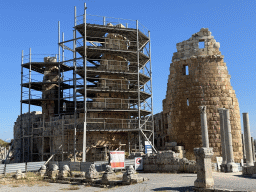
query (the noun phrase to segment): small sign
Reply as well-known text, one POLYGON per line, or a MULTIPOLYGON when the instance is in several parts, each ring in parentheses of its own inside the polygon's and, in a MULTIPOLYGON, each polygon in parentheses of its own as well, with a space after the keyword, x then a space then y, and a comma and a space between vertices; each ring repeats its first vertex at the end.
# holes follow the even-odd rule
POLYGON ((124 168, 125 154, 125 152, 123 151, 111 151, 110 154, 110 160, 111 168, 124 168))
POLYGON ((221 167, 220 167, 222 163, 223 160, 222 157, 216 157, 217 163, 217 170, 221 170, 221 167))
POLYGON ((143 158, 141 157, 135 157, 135 170, 143 170, 143 158))
POLYGON ((152 153, 152 149, 151 142, 145 141, 145 154, 152 153))

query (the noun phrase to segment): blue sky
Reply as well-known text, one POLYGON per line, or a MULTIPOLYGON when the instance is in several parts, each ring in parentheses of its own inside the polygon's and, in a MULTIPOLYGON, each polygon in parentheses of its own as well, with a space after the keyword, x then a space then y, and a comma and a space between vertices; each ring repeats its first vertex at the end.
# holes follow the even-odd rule
MULTIPOLYGON (((77 11, 78 15, 83 14, 84 1, 87 3, 87 13, 97 15, 127 19, 138 20, 151 31, 151 36, 154 106, 154 113, 159 113, 162 109, 162 101, 165 97, 169 72, 169 66, 174 52, 176 52, 176 43, 189 39, 193 33, 197 32, 202 28, 209 28, 217 42, 220 42, 220 50, 224 56, 224 61, 226 62, 231 79, 231 84, 236 92, 240 108, 241 114, 248 111, 250 120, 251 132, 252 136, 256 139, 256 106, 255 95, 256 69, 255 65, 256 55, 254 52, 256 44, 256 0, 224 0, 216 0, 212 1, 198 0, 181 0, 177 1, 171 0, 156 1, 152 0, 131 0, 127 1, 113 0, 78 0, 68 1, 54 0, 34 1, 30 0, 22 1, 18 0, 6 1, 1 0, 0 3, 0 45, 1 67, 0 74, 1 78, 0 83, 0 139, 6 139, 13 138, 13 126, 20 112, 20 77, 21 51, 24 50, 25 54, 28 54, 30 46, 34 54, 58 54, 58 21, 60 21, 61 27, 61 31, 65 33, 65 39, 71 39, 74 22, 74 6, 77 6, 77 11)), ((37 110, 40 108, 31 108, 37 110)))

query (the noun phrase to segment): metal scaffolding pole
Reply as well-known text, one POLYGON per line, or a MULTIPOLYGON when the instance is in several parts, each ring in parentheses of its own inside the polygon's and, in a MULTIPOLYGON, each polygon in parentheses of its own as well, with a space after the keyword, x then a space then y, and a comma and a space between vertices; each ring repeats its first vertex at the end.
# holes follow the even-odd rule
MULTIPOLYGON (((22 142, 23 140, 21 136, 22 135, 21 133, 23 133, 23 137, 24 137, 24 133, 22 123, 22 106, 23 90, 23 64, 24 54, 22 49, 21 65, 21 93, 20 108, 20 123, 21 121, 20 125, 21 123, 20 127, 20 144, 21 142, 20 149, 20 153, 21 151, 21 147, 25 144, 22 142)), ((19 159, 20 157, 19 161, 21 160, 21 156, 20 155, 22 154, 19 154, 19 159)), ((23 149, 23 153, 24 155, 24 151, 23 149)), ((23 160, 24 162, 24 158, 23 156, 23 160)))
MULTIPOLYGON (((74 109, 74 149, 76 146, 76 129, 77 123, 76 121, 77 117, 76 112, 77 112, 76 95, 76 50, 75 52, 76 46, 76 30, 73 30, 73 40, 74 38, 73 43, 73 93, 74 109)), ((76 8, 75 6, 74 13, 74 26, 76 26, 76 8)), ((76 160, 76 156, 74 154, 74 160, 76 160)), ((75 148, 74 150, 76 150, 75 148)), ((74 152, 75 154, 75 151, 74 152)))
POLYGON ((73 50, 74 48, 73 55, 73 67, 74 65, 73 72, 73 85, 74 85, 73 89, 73 93, 74 107, 74 161, 76 161, 76 83, 75 79, 76 81, 76 76, 75 72, 76 68, 75 65, 76 67, 76 63, 75 59, 76 57, 75 48, 75 40, 76 42, 75 38, 76 34, 75 36, 75 29, 73 32, 73 39, 74 37, 73 46, 73 50))
MULTIPOLYGON (((31 47, 29 50, 29 109, 28 113, 29 113, 29 119, 28 117, 29 122, 28 124, 27 131, 29 134, 31 123, 31 119, 30 115, 31 116, 30 112, 31 108, 30 104, 31 106, 31 70, 32 72, 31 67, 31 47)), ((29 161, 29 145, 30 147, 29 137, 27 137, 27 155, 26 162, 29 161)))
POLYGON ((58 64, 59 62, 58 67, 58 114, 60 118, 60 79, 61 81, 60 75, 61 77, 60 70, 60 44, 59 46, 60 40, 60 20, 58 23, 58 51, 59 57, 58 64))
POLYGON ((138 24, 138 20, 136 20, 136 24, 137 36, 137 69, 138 67, 137 71, 138 69, 137 73, 138 93, 138 125, 139 131, 138 129, 139 135, 138 133, 139 139, 139 149, 140 153, 142 151, 141 142, 141 133, 140 128, 141 130, 140 123, 141 118, 140 115, 140 87, 139 74, 140 70, 139 61, 139 33, 138 24))
POLYGON ((150 35, 150 31, 148 31, 149 43, 149 53, 150 69, 150 78, 151 94, 151 114, 152 118, 151 116, 152 120, 151 118, 152 122, 152 129, 153 137, 152 142, 154 147, 154 123, 153 108, 153 94, 152 79, 152 72, 151 57, 151 42, 150 35))
POLYGON ((86 47, 87 49, 86 44, 86 12, 87 6, 86 8, 86 3, 84 3, 84 122, 83 139, 83 151, 82 162, 86 162, 86 120, 87 116, 86 101, 87 96, 86 83, 86 77, 87 79, 86 71, 87 73, 86 64, 87 58, 86 47))
POLYGON ((45 114, 43 114, 43 125, 41 126, 43 126, 42 130, 43 128, 42 135, 42 160, 41 158, 42 162, 44 160, 43 155, 44 157, 44 132, 45 128, 44 130, 45 126, 45 114))

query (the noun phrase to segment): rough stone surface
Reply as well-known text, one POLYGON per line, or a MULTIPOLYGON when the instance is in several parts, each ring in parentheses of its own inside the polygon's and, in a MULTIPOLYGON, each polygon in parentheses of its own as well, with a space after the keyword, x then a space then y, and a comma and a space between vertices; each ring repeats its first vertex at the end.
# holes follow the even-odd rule
POLYGON ((47 174, 50 180, 51 179, 57 179, 59 175, 59 170, 54 170, 56 171, 48 171, 47 174))
POLYGON ((87 171, 85 175, 86 179, 90 180, 97 179, 99 177, 99 173, 97 171, 95 167, 95 164, 91 164, 89 169, 88 172, 87 171))
POLYGON ((17 170, 14 176, 12 176, 16 179, 21 179, 25 178, 25 174, 20 171, 22 170, 17 170))
POLYGON ((108 184, 110 180, 111 181, 113 180, 116 179, 116 175, 114 171, 113 170, 110 165, 107 165, 106 167, 106 171, 104 173, 102 177, 102 184, 108 184))
POLYGON ((254 177, 256 173, 256 163, 255 161, 254 166, 243 166, 242 169, 242 175, 249 175, 254 177))
POLYGON ((191 161, 185 158, 179 158, 175 152, 171 151, 158 151, 160 152, 156 154, 146 155, 143 159, 143 164, 144 172, 162 172, 169 173, 167 172, 176 173, 180 173, 178 172, 187 173, 192 173, 196 172, 196 163, 195 161, 191 161))
POLYGON ((211 158, 213 154, 213 149, 211 148, 195 148, 194 151, 196 156, 197 172, 197 178, 195 182, 194 181, 194 186, 198 188, 212 188, 214 185, 214 181, 212 175, 211 158))
POLYGON ((138 177, 134 168, 131 164, 126 170, 126 171, 123 175, 123 184, 133 184, 143 182, 144 178, 143 180, 143 177, 138 177))
MULTIPOLYGON (((166 97, 163 101, 163 120, 161 124, 163 131, 161 136, 163 143, 168 142, 177 142, 177 144, 183 146, 186 151, 186 157, 189 159, 195 159, 193 149, 202 146, 202 140, 200 114, 198 106, 203 105, 207 106, 207 119, 209 138, 209 145, 213 148, 214 154, 211 160, 215 161, 215 156, 221 156, 220 123, 220 118, 217 108, 223 108, 230 109, 230 119, 233 137, 232 142, 234 153, 235 162, 239 163, 242 158, 241 128, 239 107, 235 92, 230 83, 230 76, 228 72, 226 64, 223 59, 224 57, 219 50, 220 45, 213 37, 208 29, 203 28, 197 33, 193 34, 189 40, 177 44, 177 51, 173 55, 172 62, 170 65, 170 74, 168 79, 166 97), (204 48, 199 48, 199 42, 204 42, 204 48), (189 73, 186 76, 186 66, 188 66, 189 73)), ((155 135, 161 135, 159 133, 155 135)))
POLYGON ((63 168, 59 173, 59 178, 62 179, 66 178, 71 176, 70 169, 68 165, 64 165, 63 168))
POLYGON ((39 176, 44 177, 45 176, 47 171, 47 167, 44 165, 42 165, 40 171, 39 172, 39 176))

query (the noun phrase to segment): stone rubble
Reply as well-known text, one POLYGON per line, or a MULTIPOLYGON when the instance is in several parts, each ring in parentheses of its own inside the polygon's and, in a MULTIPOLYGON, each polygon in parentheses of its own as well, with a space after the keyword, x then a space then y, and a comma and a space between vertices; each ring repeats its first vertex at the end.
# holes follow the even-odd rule
POLYGON ((99 176, 99 174, 95 167, 95 164, 91 164, 89 169, 88 172, 86 172, 85 176, 87 180, 91 180, 92 181, 98 178, 99 176))
POLYGON ((116 175, 114 171, 113 170, 110 165, 107 165, 106 167, 106 171, 104 173, 102 177, 102 182, 101 180, 102 184, 108 184, 110 180, 111 181, 115 179, 116 179, 116 175))
POLYGON ((51 179, 57 179, 59 174, 59 168, 57 164, 53 164, 52 167, 53 168, 49 168, 51 169, 47 172, 47 174, 50 180, 51 179))
POLYGON ((16 179, 24 179, 26 177, 25 173, 22 173, 21 170, 17 170, 15 174, 15 175, 12 176, 16 179))
POLYGON ((128 184, 126 185, 133 184, 139 183, 144 181, 144 178, 142 177, 138 177, 138 175, 137 175, 135 170, 131 164, 126 170, 126 171, 123 175, 123 180, 122 178, 123 184, 128 184))

